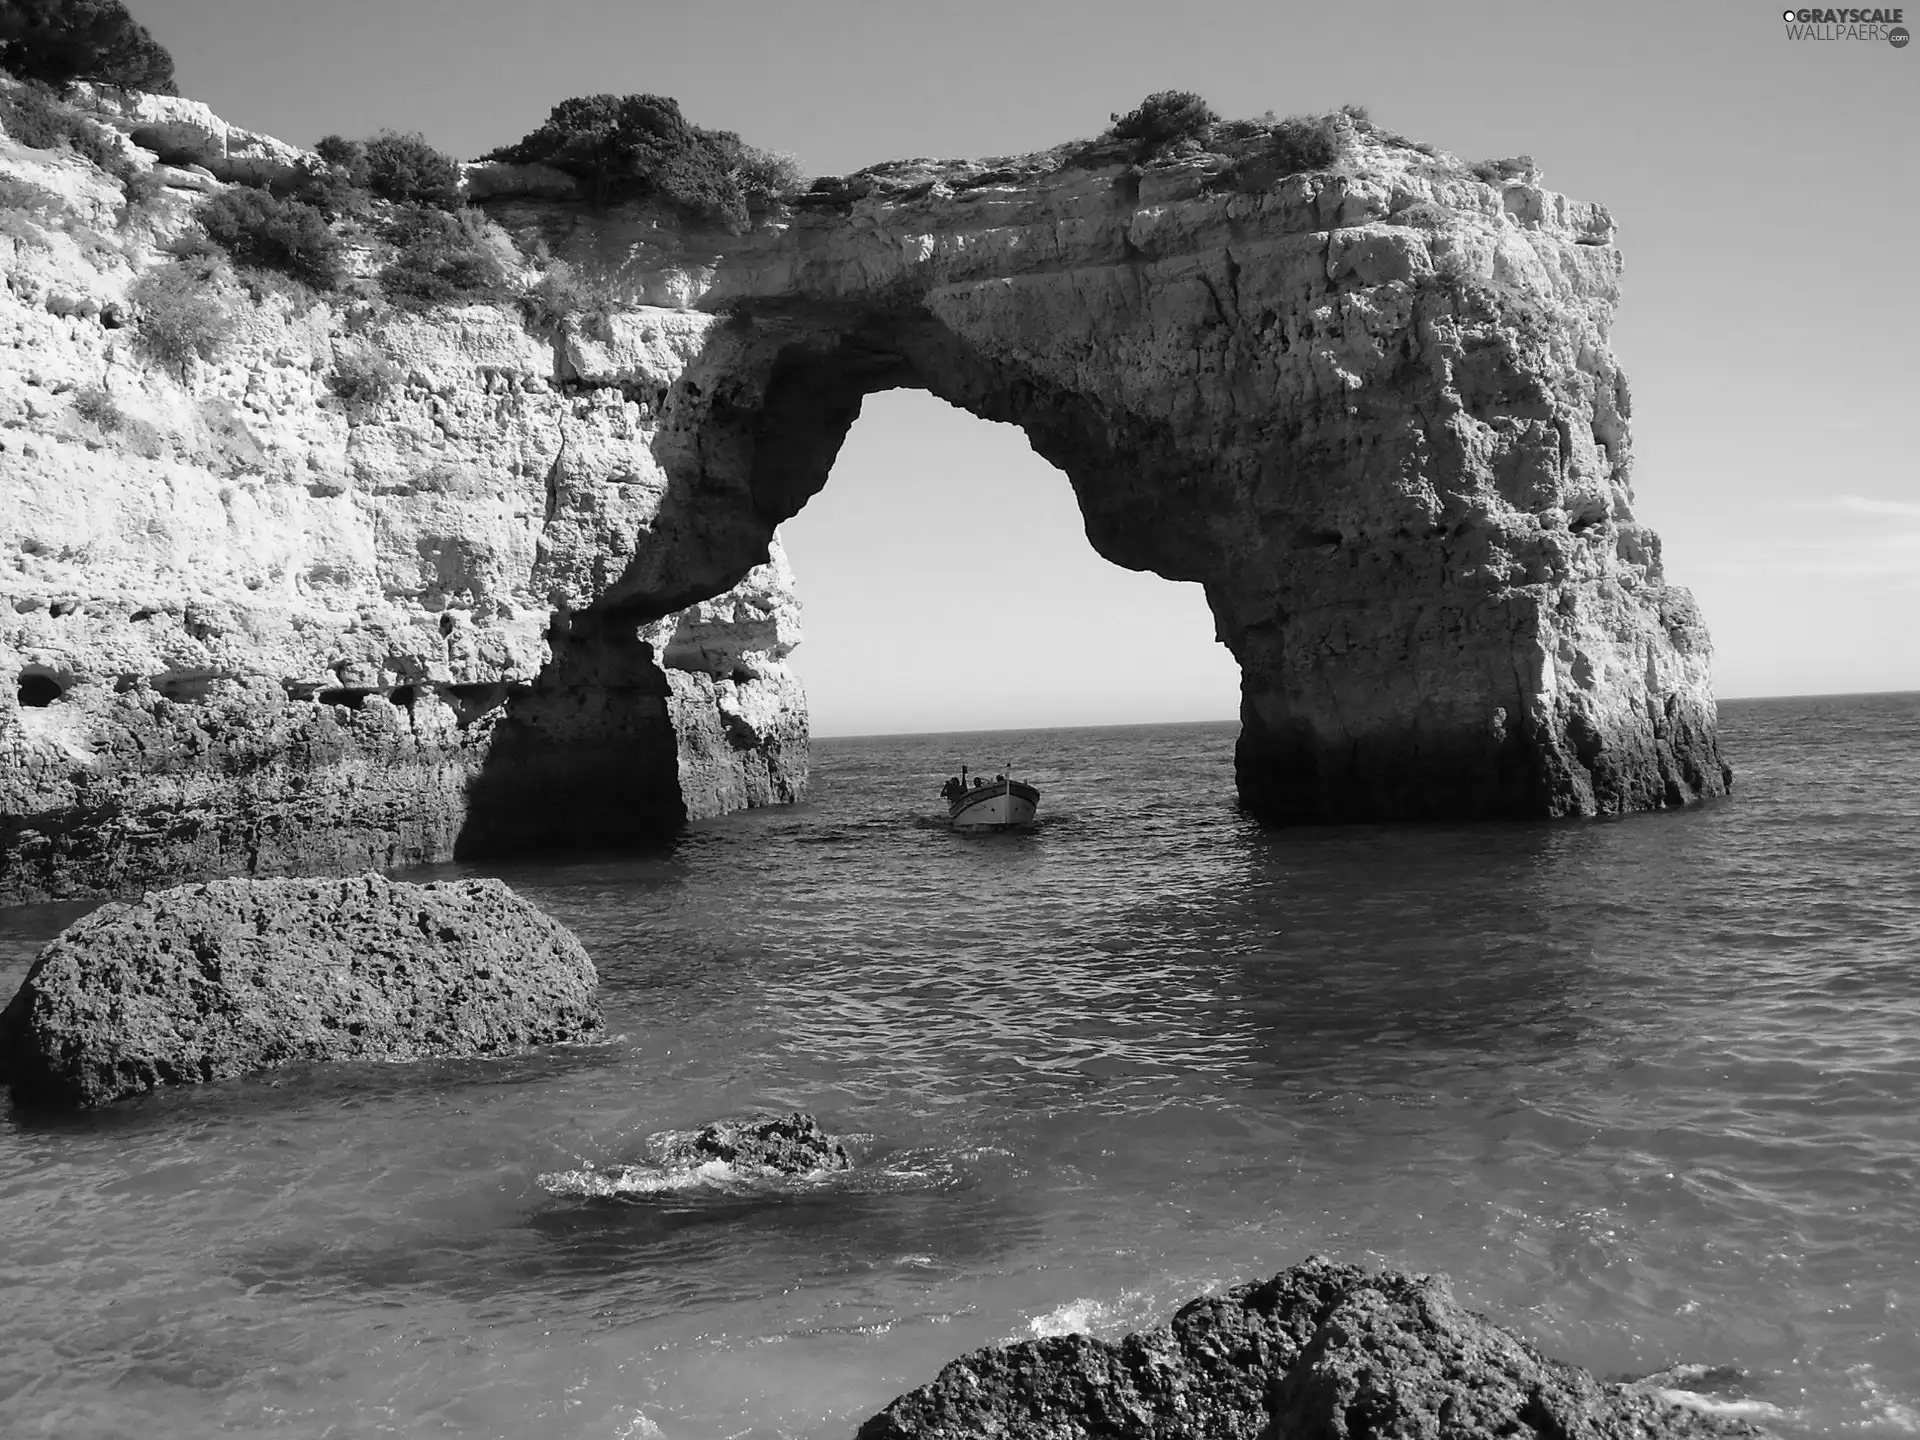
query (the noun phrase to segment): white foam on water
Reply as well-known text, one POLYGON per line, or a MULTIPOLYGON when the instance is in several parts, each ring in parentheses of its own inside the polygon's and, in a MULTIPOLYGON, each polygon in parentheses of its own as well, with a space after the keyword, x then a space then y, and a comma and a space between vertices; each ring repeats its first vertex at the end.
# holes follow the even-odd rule
POLYGON ((1768 1402, 1746 1399, 1723 1399, 1710 1395, 1684 1389, 1653 1387, 1650 1392, 1664 1401, 1704 1413, 1731 1418, 1756 1420, 1761 1419, 1779 1420, 1787 1418, 1787 1412, 1768 1402))
POLYGON ((725 1161, 714 1160, 688 1167, 662 1168, 629 1164, 597 1169, 589 1162, 578 1169, 544 1173, 537 1177, 537 1183, 552 1195, 594 1199, 642 1197, 651 1195, 707 1191, 724 1194, 744 1194, 773 1187, 821 1183, 840 1173, 821 1169, 794 1175, 757 1167, 738 1167, 725 1161))
POLYGON ((635 1411, 631 1420, 620 1433, 619 1440, 666 1440, 664 1433, 657 1424, 643 1413, 635 1411))
POLYGON ((1890 1427, 1906 1433, 1920 1434, 1920 1409, 1890 1395, 1872 1374, 1872 1365, 1860 1364, 1848 1368, 1846 1374, 1865 1395, 1870 1417, 1863 1428, 1890 1427))
POLYGON ((1077 1298, 1040 1315, 1030 1318, 1027 1327, 1031 1338, 1045 1338, 1074 1334, 1094 1335, 1138 1324, 1142 1313, 1142 1304, 1148 1297, 1142 1291, 1123 1291, 1117 1298, 1104 1301, 1088 1297, 1077 1298))

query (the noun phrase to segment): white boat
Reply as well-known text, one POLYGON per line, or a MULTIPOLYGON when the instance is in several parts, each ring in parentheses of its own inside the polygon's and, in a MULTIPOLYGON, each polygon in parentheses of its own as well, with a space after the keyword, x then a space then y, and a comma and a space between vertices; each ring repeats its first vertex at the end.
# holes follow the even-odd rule
POLYGON ((966 767, 962 767, 961 776, 948 781, 941 794, 949 801, 950 824, 956 829, 1004 829, 1033 824, 1040 796, 1038 789, 1003 774, 990 781, 977 778, 969 785, 966 767))

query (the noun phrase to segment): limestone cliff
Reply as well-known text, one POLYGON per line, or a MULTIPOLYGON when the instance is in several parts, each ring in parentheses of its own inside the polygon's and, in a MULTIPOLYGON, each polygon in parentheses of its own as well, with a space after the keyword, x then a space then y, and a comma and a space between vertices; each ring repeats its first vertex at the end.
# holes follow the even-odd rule
MULTIPOLYGON (((191 227, 191 203, 221 183, 204 167, 154 166, 168 188, 140 213, 126 207, 118 184, 81 160, 0 140, 0 268, 0 675, 0 900, 120 890, 184 875, 382 868, 554 843, 611 845, 672 830, 683 818, 799 798, 806 784, 806 707, 786 659, 800 638, 792 575, 776 543, 714 598, 645 626, 606 627, 591 608, 650 524, 666 485, 650 450, 658 420, 586 357, 665 387, 701 349, 714 317, 676 314, 631 349, 535 335, 511 304, 414 314, 364 304, 319 304, 289 288, 217 296, 233 324, 215 359, 173 367, 145 353, 126 292, 191 227), (339 394, 341 373, 381 364, 387 393, 339 394)), ((209 160, 243 180, 288 149, 229 130, 191 102, 137 97, 168 122, 132 130, 175 156, 197 134, 209 160)))
POLYGON ((271 287, 229 296, 234 330, 214 360, 169 368, 143 355, 127 319, 126 287, 185 232, 194 192, 271 176, 299 152, 228 128, 192 103, 135 96, 100 100, 169 189, 146 213, 121 212, 119 186, 81 161, 0 141, 0 173, 50 196, 0 229, 0 431, 6 478, 0 489, 0 661, 18 674, 18 703, 0 702, 1 894, 74 893, 194 870, 276 870, 393 863, 521 845, 615 843, 730 807, 795 798, 805 784, 805 704, 784 661, 798 635, 776 528, 820 488, 865 393, 911 385, 1024 431, 1074 486, 1093 545, 1116 563, 1201 583, 1245 680, 1237 778, 1248 806, 1271 820, 1592 813, 1672 805, 1724 791, 1702 625, 1631 509, 1628 388, 1606 344, 1621 264, 1606 211, 1545 191, 1528 167, 1482 180, 1457 162, 1346 122, 1336 166, 1287 174, 1257 132, 1213 150, 1186 144, 1144 165, 1118 145, 1066 147, 1009 161, 896 163, 820 185, 744 235, 704 231, 645 203, 596 208, 556 171, 496 164, 469 167, 468 191, 526 255, 562 255, 623 300, 540 332, 507 303, 411 313, 368 302, 318 302, 271 287), (390 387, 339 383, 385 364, 390 387))

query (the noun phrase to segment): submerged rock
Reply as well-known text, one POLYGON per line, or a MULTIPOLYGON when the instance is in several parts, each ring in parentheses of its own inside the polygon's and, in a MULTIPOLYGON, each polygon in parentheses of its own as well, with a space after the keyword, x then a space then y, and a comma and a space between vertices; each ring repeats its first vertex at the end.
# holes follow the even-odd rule
POLYGON ((842 1143, 827 1134, 811 1114, 795 1112, 785 1115, 762 1115, 740 1120, 721 1120, 693 1132, 669 1132, 660 1138, 655 1154, 659 1163, 670 1168, 719 1161, 741 1171, 760 1170, 789 1175, 847 1169, 852 1162, 842 1143))
POLYGON ((166 1085, 197 1083, 300 1061, 499 1055, 585 1035, 601 1026, 593 963, 571 932, 495 879, 406 884, 371 876, 326 880, 226 880, 156 892, 133 904, 109 904, 73 924, 45 948, 0 1020, 0 1070, 18 1101, 84 1108, 166 1085))
POLYGON ((1551 1437, 1556 1440, 1759 1434, 1752 1426, 1683 1407, 1637 1387, 1602 1383, 1582 1369, 1546 1358, 1520 1338, 1457 1304, 1444 1277, 1368 1272, 1314 1256, 1270 1279, 1185 1305, 1167 1324, 1111 1342, 1075 1335, 989 1348, 948 1364, 931 1384, 902 1396, 860 1428, 857 1440, 929 1440, 991 1435, 1010 1440, 1077 1440, 1094 1435, 1183 1440, 1332 1440, 1336 1437, 1551 1437))
POLYGON ((667 1131, 649 1138, 649 1162, 541 1174, 538 1182, 552 1194, 586 1198, 628 1198, 702 1188, 727 1189, 773 1178, 809 1176, 850 1169, 852 1161, 843 1144, 825 1131, 811 1114, 797 1112, 714 1122, 696 1131, 667 1131))

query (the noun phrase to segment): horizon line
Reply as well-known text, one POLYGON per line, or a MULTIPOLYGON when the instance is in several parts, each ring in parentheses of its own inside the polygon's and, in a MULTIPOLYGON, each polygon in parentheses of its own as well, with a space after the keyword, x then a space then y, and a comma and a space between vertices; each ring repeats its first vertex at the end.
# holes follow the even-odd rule
MULTIPOLYGON (((1238 724, 1239 716, 1222 718, 1142 721, 1115 721, 1004 725, 942 730, 871 730, 822 732, 812 731, 809 738, 816 740, 901 738, 952 735, 975 735, 1066 730, 1134 729, 1163 727, 1238 724)), ((1920 689, 1822 691, 1782 694, 1717 697, 1716 704, 1793 700, 1872 698, 1910 695, 1920 697, 1920 689)))

